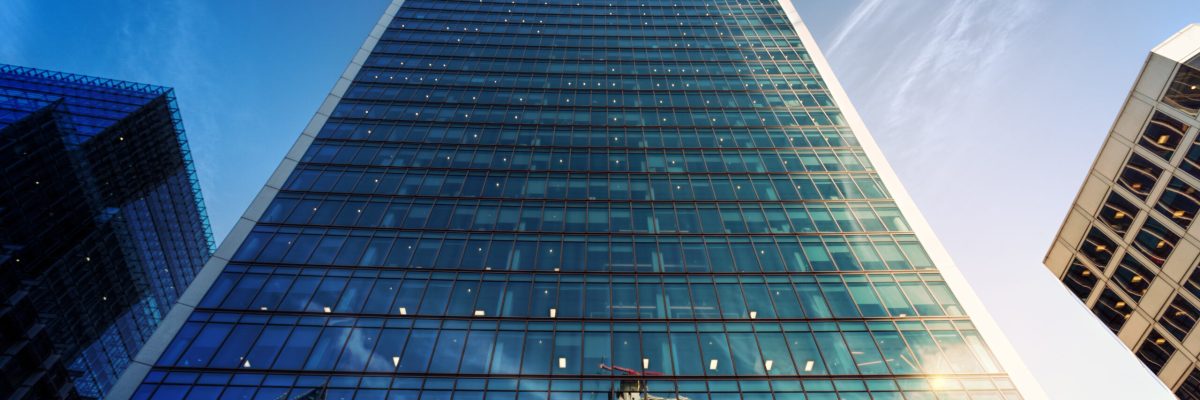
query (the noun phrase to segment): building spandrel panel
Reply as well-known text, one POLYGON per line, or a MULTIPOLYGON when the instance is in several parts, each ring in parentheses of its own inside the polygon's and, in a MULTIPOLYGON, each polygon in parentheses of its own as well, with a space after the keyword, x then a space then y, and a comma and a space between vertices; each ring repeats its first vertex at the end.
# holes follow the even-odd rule
POLYGON ((830 84, 790 3, 771 1, 670 2, 666 1, 460 1, 406 0, 392 5, 333 94, 242 226, 223 246, 206 287, 186 296, 171 328, 160 331, 162 350, 139 358, 139 373, 124 376, 124 396, 141 399, 230 396, 263 398, 580 399, 1022 398, 985 336, 965 287, 943 272, 941 249, 934 252, 884 174, 878 157, 835 99, 845 94, 830 84))

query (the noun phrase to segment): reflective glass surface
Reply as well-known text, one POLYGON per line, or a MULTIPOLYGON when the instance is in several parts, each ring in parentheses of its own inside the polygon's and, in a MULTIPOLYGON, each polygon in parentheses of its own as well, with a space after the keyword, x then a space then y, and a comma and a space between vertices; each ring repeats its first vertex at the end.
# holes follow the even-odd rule
POLYGON ((1155 112, 1151 118, 1138 141, 1139 145, 1151 151, 1165 160, 1170 160, 1173 153, 1178 147, 1189 127, 1188 125, 1179 121, 1160 112, 1155 112))
POLYGON ((1123 235, 1127 232, 1140 210, 1131 202, 1113 190, 1109 195, 1098 214, 1098 218, 1106 223, 1108 227, 1118 234, 1123 235))
POLYGON ((1158 202, 1155 208, 1170 218, 1171 221, 1184 228, 1189 227, 1191 222, 1195 219, 1197 211, 1200 211, 1200 192, 1188 184, 1178 178, 1172 177, 1165 190, 1160 197, 1158 202))
POLYGON ((1096 284, 1098 279, 1095 273, 1083 263, 1076 258, 1072 263, 1063 279, 1063 283, 1067 286, 1070 291, 1083 302, 1086 302, 1096 284))
POLYGON ((1200 72, 1194 60, 1188 65, 1180 65, 1177 71, 1163 96, 1162 101, 1190 115, 1195 116, 1200 112, 1200 81, 1200 72))
POLYGON ((1131 244, 1133 248, 1138 249, 1155 264, 1160 266, 1164 264, 1180 239, 1179 235, 1173 232, 1162 223, 1153 218, 1147 218, 1140 231, 1135 235, 1134 240, 1131 244))
POLYGON ((1113 253, 1116 249, 1116 243, 1106 234, 1096 227, 1092 227, 1081 243, 1079 249, 1080 254, 1084 255, 1091 262, 1098 266, 1098 268, 1103 269, 1113 257, 1113 253))
POLYGON ((1020 398, 905 219, 842 116, 783 9, 774 1, 665 2, 408 0, 403 5, 292 174, 139 388, 135 398, 292 398, 320 392, 329 398, 402 399, 577 399, 608 398, 715 399, 1020 398))
POLYGON ((1170 302, 1159 321, 1160 325, 1179 340, 1183 340, 1190 330, 1195 326, 1197 317, 1200 317, 1200 309, 1198 309, 1182 296, 1176 295, 1174 299, 1170 302))
POLYGON ((1153 329, 1135 352, 1135 354, 1153 373, 1157 374, 1167 362, 1176 349, 1173 345, 1167 342, 1165 338, 1153 329))
POLYGON ((1181 399, 1200 398, 1200 369, 1192 367, 1182 383, 1175 391, 1175 395, 1181 399))
POLYGON ((1164 169, 1138 154, 1134 153, 1130 157, 1117 179, 1117 183, 1144 201, 1147 197, 1164 169))
POLYGON ((1126 254, 1121 260, 1111 278, 1111 281, 1117 284, 1135 301, 1139 301, 1149 288, 1156 274, 1130 254, 1126 254))
POLYGON ((1097 301, 1093 306, 1092 310, 1111 331, 1115 333, 1119 331, 1133 311, 1133 309, 1129 303, 1118 295, 1116 290, 1110 287, 1105 287, 1097 301))
POLYGON ((110 389, 211 254, 213 245, 197 180, 172 88, 0 64, 0 299, 0 376, 0 398, 100 398, 110 389))

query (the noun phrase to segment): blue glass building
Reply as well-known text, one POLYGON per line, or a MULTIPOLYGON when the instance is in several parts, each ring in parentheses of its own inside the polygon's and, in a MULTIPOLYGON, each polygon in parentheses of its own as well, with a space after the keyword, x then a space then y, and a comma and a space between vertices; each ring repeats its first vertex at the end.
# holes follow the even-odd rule
POLYGON ((0 399, 100 398, 111 387, 213 251, 210 232, 172 91, 168 88, 0 64, 0 351, 0 399))
POLYGON ((394 2, 271 180, 147 348, 111 397, 143 399, 734 399, 1022 399, 1007 371, 1021 366, 997 352, 991 326, 908 201, 817 54, 791 3, 768 0, 689 2, 658 0, 410 0, 394 2))

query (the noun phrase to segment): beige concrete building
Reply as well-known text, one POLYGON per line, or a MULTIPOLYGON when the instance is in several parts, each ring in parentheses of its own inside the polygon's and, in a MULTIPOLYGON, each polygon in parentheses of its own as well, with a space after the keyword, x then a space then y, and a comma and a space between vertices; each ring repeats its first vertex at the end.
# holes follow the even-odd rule
POLYGON ((1200 25, 1194 24, 1183 29, 1152 50, 1044 261, 1046 266, 1171 389, 1182 399, 1200 399, 1200 335, 1194 328, 1200 312, 1200 224, 1194 223, 1200 208, 1200 138, 1198 134, 1200 103, 1200 25))

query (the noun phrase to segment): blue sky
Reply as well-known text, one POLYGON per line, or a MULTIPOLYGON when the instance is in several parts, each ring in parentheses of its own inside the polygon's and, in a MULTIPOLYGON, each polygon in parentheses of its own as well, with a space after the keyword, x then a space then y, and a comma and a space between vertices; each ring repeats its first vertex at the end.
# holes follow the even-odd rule
MULTIPOLYGON (((1093 399, 1168 398, 1168 392, 1040 265, 1043 257, 1150 48, 1199 16, 1194 1, 980 0, 800 1, 798 8, 892 165, 949 251, 1044 388, 1053 399, 1093 399)), ((137 2, 129 0, 66 1, 5 0, 0 12, 0 62, 151 83, 175 87, 216 237, 223 238, 296 138, 384 8, 387 0, 259 2, 226 0, 137 2)))

